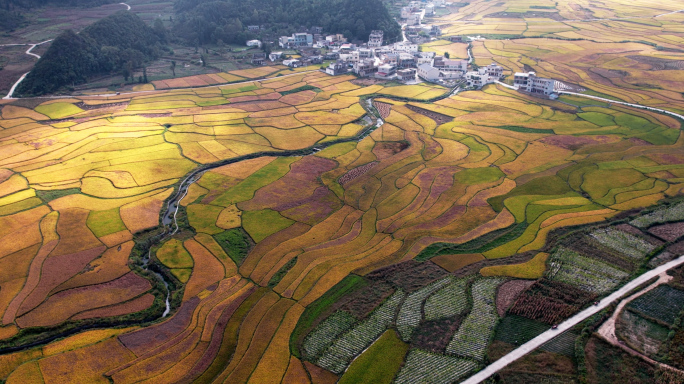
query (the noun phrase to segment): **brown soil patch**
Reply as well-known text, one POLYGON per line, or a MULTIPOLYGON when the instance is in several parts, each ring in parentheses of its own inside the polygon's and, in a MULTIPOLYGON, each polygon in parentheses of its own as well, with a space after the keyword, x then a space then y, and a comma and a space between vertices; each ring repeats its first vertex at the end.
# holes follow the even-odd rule
POLYGON ((375 107, 378 111, 382 119, 387 119, 390 114, 392 106, 391 104, 374 101, 373 103, 375 107))
POLYGON ((368 78, 358 78, 360 79, 355 79, 350 81, 351 83, 356 85, 367 86, 377 84, 384 84, 388 82, 388 81, 380 79, 368 78))
POLYGON ((519 294, 531 286, 535 282, 528 280, 511 280, 498 287, 496 298, 496 305, 499 316, 503 317, 507 310, 512 305, 519 294))
POLYGON ((349 300, 339 308, 347 312, 359 319, 365 318, 373 310, 379 305, 388 297, 396 291, 391 285, 383 282, 379 282, 374 284, 367 286, 362 289, 357 291, 351 295, 349 300))
POLYGON ((140 114, 138 115, 146 118, 150 118, 165 117, 171 116, 171 112, 166 112, 168 113, 146 113, 140 114))
POLYGON ((409 142, 377 142, 374 148, 373 147, 373 152, 379 160, 383 160, 403 151, 409 147, 409 142))
POLYGON ((435 320, 431 321, 423 322, 415 331, 411 342, 412 346, 423 350, 435 353, 444 354, 449 343, 452 337, 459 327, 462 321, 461 317, 457 316, 455 317, 435 320))
POLYGON ((412 292, 426 286, 435 281, 447 276, 448 274, 445 270, 430 261, 424 262, 418 262, 412 260, 402 263, 393 265, 376 270, 366 275, 367 278, 373 281, 384 281, 404 290, 406 292, 412 292))
POLYGON ((87 110, 92 110, 105 108, 118 107, 124 107, 128 106, 129 102, 130 101, 126 101, 124 102, 109 103, 103 104, 96 104, 90 105, 83 102, 75 103, 74 105, 82 109, 87 110))
POLYGON ((649 56, 631 55, 626 57, 643 64, 651 65, 651 70, 655 71, 662 70, 680 70, 684 69, 684 60, 672 60, 649 56))
POLYGON ((683 236, 684 236, 684 222, 679 222, 677 223, 672 223, 660 225, 653 227, 649 229, 649 233, 669 242, 674 241, 683 236))
POLYGON ((454 272, 464 267, 479 261, 486 260, 482 254, 454 254, 452 255, 443 255, 432 258, 430 260, 441 267, 450 272, 454 272))
POLYGON ((454 118, 450 116, 442 114, 432 111, 421 108, 410 104, 406 104, 405 107, 415 112, 423 115, 434 120, 439 125, 452 121, 454 118))
POLYGON ((361 176, 366 173, 379 162, 375 161, 355 168, 346 173, 337 180, 343 186, 344 186, 353 180, 361 176))

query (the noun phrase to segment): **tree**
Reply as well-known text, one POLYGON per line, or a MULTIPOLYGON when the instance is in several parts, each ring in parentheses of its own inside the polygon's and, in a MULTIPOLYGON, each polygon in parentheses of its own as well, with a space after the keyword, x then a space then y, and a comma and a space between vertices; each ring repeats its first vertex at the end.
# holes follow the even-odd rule
POLYGON ((171 71, 172 69, 173 77, 175 78, 176 76, 175 71, 176 65, 176 61, 172 60, 170 66, 171 71))
POLYGON ((162 20, 160 18, 156 18, 154 22, 153 27, 154 33, 159 37, 160 41, 166 42, 167 38, 167 31, 164 25, 162 20))
POLYGON ((144 66, 143 69, 143 77, 144 83, 148 83, 147 73, 146 66, 144 66))
POLYGON ((202 64, 203 67, 206 67, 207 62, 206 61, 206 56, 203 54, 201 54, 200 57, 202 64))
POLYGON ((128 81, 128 77, 131 77, 132 82, 133 81, 133 77, 134 65, 132 61, 127 61, 125 66, 124 73, 125 80, 128 81))
POLYGON ((450 56, 449 52, 445 52, 444 55, 445 58, 449 59, 450 57, 450 56))

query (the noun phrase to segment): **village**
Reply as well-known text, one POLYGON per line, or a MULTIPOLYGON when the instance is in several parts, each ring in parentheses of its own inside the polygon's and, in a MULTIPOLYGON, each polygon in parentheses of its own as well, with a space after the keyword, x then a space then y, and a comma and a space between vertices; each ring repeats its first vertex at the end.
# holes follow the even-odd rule
MULTIPOLYGON (((423 24, 424 17, 434 16, 436 8, 445 6, 444 0, 437 0, 429 3, 411 1, 408 6, 401 8, 401 23, 403 31, 403 41, 384 45, 384 33, 381 29, 372 31, 366 43, 359 44, 351 43, 341 34, 324 35, 321 27, 312 27, 306 32, 295 33, 290 36, 281 36, 276 43, 282 50, 294 50, 299 53, 298 57, 292 57, 281 51, 253 54, 252 64, 261 65, 279 62, 288 67, 297 68, 313 65, 328 64, 323 67, 326 73, 333 76, 352 73, 360 77, 411 84, 429 82, 453 88, 459 86, 465 88, 476 89, 504 79, 503 68, 495 62, 481 68, 473 64, 469 50, 469 59, 451 59, 448 54, 441 56, 433 52, 421 52, 419 45, 441 37, 441 28, 436 25, 423 24)), ((514 74, 513 87, 523 92, 550 97, 554 96, 555 80, 537 77, 534 72, 514 74)), ((462 36, 450 36, 443 39, 453 42, 467 42, 469 38, 462 36)), ((261 47, 261 40, 250 40, 247 45, 253 47, 261 47)), ((250 29, 258 30, 259 26, 249 26, 250 29)))

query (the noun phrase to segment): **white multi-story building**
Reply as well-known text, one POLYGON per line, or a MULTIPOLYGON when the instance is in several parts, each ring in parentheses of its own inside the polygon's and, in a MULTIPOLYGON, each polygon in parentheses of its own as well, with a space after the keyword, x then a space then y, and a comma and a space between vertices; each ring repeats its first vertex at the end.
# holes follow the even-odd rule
POLYGON ((471 87, 480 88, 485 85, 498 81, 502 77, 503 73, 503 68, 495 63, 493 63, 487 66, 479 68, 477 71, 467 72, 465 76, 466 77, 467 85, 471 87))
POLYGON ((358 51, 358 55, 359 59, 363 59, 372 58, 373 56, 373 51, 372 49, 368 49, 360 48, 358 51))
POLYGON ((416 58, 416 63, 418 67, 422 64, 428 64, 432 65, 435 56, 435 52, 416 52, 418 53, 414 53, 414 54, 416 58))
POLYGON ((282 57, 283 53, 284 52, 271 52, 268 57, 271 62, 277 61, 278 60, 282 57))
POLYGON ((466 60, 456 60, 446 59, 442 61, 442 64, 441 69, 444 71, 457 71, 465 73, 467 70, 468 65, 468 61, 466 60))
POLYGON ((418 52, 419 48, 417 44, 413 44, 409 42, 398 42, 393 45, 392 50, 395 52, 404 52, 413 54, 418 52))
POLYGON ((375 60, 371 59, 365 59, 358 62, 354 64, 353 68, 353 72, 361 76, 368 76, 374 73, 378 72, 378 66, 375 65, 375 60))
POLYGON ((422 12, 413 12, 406 18, 407 20, 407 25, 411 26, 414 25, 420 25, 422 20, 423 14, 422 12))
POLYGON ((369 37, 368 46, 370 48, 377 48, 381 47, 383 42, 384 32, 381 30, 372 30, 371 33, 369 37))
POLYGON ((425 15, 428 16, 433 16, 435 13, 435 8, 434 4, 430 3, 429 3, 425 5, 425 15))
POLYGON ((419 77, 429 81, 437 81, 440 77, 440 70, 428 64, 420 64, 417 69, 417 73, 419 77))
POLYGON ((306 33, 296 33, 291 36, 283 36, 279 38, 279 46, 283 48, 297 47, 306 46, 313 46, 313 35, 306 33))
POLYGON ((260 48, 262 44, 261 41, 257 40, 250 40, 246 42, 246 45, 249 47, 258 47, 260 48))
POLYGON ((407 69, 402 69, 397 71, 397 79, 403 82, 408 82, 415 81, 417 72, 415 68, 405 68, 407 69))
POLYGON ((339 62, 330 63, 328 67, 326 69, 326 73, 333 76, 342 74, 347 73, 347 64, 343 62, 337 61, 339 62))
POLYGON ((526 73, 515 73, 514 78, 514 86, 521 90, 531 93, 550 95, 554 92, 555 80, 551 79, 537 77, 535 72, 530 72, 526 73))
POLYGON ((377 77, 378 76, 384 78, 390 77, 396 73, 396 66, 391 64, 383 64, 378 67, 377 77))

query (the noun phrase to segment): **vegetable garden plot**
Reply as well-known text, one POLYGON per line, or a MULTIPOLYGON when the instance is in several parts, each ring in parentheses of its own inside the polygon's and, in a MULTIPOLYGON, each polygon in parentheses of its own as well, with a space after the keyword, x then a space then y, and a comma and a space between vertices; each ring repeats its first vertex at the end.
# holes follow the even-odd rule
POLYGON ((450 317, 465 313, 469 306, 468 293, 468 288, 471 278, 467 277, 458 279, 450 279, 449 284, 439 289, 427 298, 424 305, 425 320, 427 321, 450 317))
POLYGON ((669 326, 673 325, 675 320, 684 307, 684 291, 679 290, 666 285, 661 285, 634 300, 627 305, 627 309, 631 310, 648 318, 654 319, 669 326))
POLYGON ((397 327, 403 341, 409 341, 414 330, 420 323, 422 316, 422 309, 424 300, 444 286, 451 282, 451 279, 447 278, 438 281, 408 295, 402 304, 398 313, 396 323, 397 327))
POLYGON ((648 214, 639 217, 631 221, 630 224, 643 228, 648 227, 652 225, 684 220, 684 201, 670 206, 663 206, 648 214))
POLYGON ((593 259, 587 258, 569 250, 561 247, 553 254, 549 263, 549 270, 547 274, 548 279, 574 285, 586 291, 597 293, 602 293, 607 292, 614 288, 623 280, 630 275, 607 264, 593 259))
POLYGON ((423 381, 435 384, 447 384, 459 381, 464 378, 474 370, 478 365, 474 361, 456 357, 435 354, 416 349, 412 349, 409 353, 404 364, 395 381, 398 384, 411 384, 423 381))
POLYGON ((505 280, 498 278, 484 278, 475 281, 472 286, 471 291, 471 295, 473 302, 472 310, 463 322, 461 326, 447 347, 447 353, 470 358, 480 361, 485 357, 486 350, 498 319, 495 302, 496 287, 505 280))
POLYGON ((636 259, 641 259, 656 248, 656 246, 640 238, 625 232, 616 229, 612 227, 606 228, 593 231, 590 235, 601 243, 626 255, 636 259))
POLYGON ((343 334, 327 348, 316 362, 316 364, 333 372, 338 374, 344 371, 354 357, 358 355, 387 329, 392 323, 395 317, 399 305, 405 294, 401 291, 397 291, 391 296, 366 319, 361 322, 349 331, 343 334))

